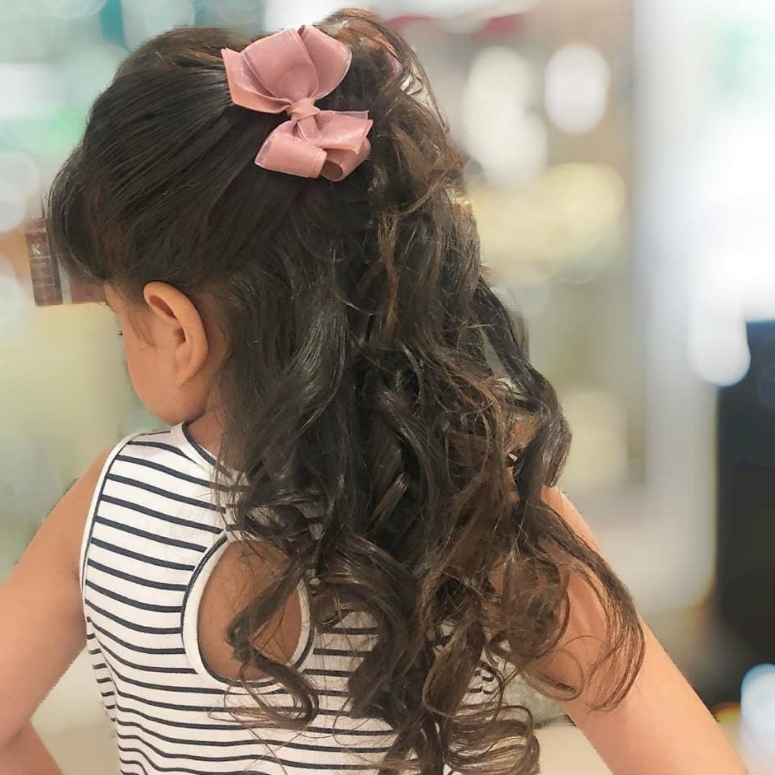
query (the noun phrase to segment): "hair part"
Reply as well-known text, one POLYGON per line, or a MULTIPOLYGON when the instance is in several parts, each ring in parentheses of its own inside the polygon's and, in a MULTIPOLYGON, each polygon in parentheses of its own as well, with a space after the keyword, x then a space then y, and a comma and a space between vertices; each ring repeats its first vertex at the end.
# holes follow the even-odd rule
POLYGON ((552 697, 577 697, 598 670, 611 677, 600 708, 620 702, 640 668, 644 640, 630 596, 603 560, 541 499, 545 487, 556 484, 568 450, 569 433, 553 388, 529 363, 523 326, 511 318, 484 278, 476 227, 463 193, 463 160, 454 147, 418 59, 400 35, 364 10, 335 13, 319 27, 353 49, 352 67, 340 87, 318 104, 324 109, 367 110, 373 120, 371 156, 344 181, 309 180, 259 169, 252 161, 265 138, 284 118, 247 111, 231 104, 220 49, 241 49, 249 42, 217 29, 178 29, 148 42, 128 58, 92 110, 86 134, 53 185, 49 213, 52 242, 70 270, 110 284, 135 301, 148 281, 164 281, 195 297, 211 297, 229 344, 219 387, 226 413, 222 458, 241 461, 239 480, 231 483, 230 506, 242 534, 279 550, 288 558, 286 572, 232 621, 227 638, 241 662, 281 682, 298 699, 296 711, 281 713, 258 697, 241 715, 251 723, 304 726, 318 709, 316 691, 299 671, 265 657, 252 646, 253 638, 305 580, 312 578, 313 624, 359 610, 373 619, 379 635, 348 683, 353 714, 382 717, 397 733, 380 771, 440 773, 445 764, 462 773, 536 773, 539 750, 528 710, 508 707, 503 690, 513 672, 552 697), (586 579, 609 614, 608 640, 600 660, 572 686, 558 685, 541 671, 541 660, 559 644, 569 621, 568 572, 586 579), (478 669, 495 674, 496 693, 483 705, 466 705, 466 693, 478 669), (500 590, 492 584, 496 568, 507 581, 500 590), (319 516, 319 529, 311 527, 309 512, 319 516), (504 476, 508 454, 517 460, 504 476))

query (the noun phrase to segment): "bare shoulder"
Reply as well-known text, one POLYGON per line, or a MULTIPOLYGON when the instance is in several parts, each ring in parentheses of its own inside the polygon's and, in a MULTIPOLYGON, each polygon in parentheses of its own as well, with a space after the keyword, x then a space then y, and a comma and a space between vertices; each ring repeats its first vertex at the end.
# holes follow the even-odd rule
POLYGON ((599 551, 593 533, 579 511, 564 493, 557 488, 545 488, 542 495, 543 502, 565 521, 568 526, 581 538, 591 546, 599 551))
MULTIPOLYGON (((598 553, 599 549, 591 530, 578 510, 563 492, 556 488, 544 488, 541 501, 560 517, 576 535, 598 553)), ((504 579, 502 566, 492 570, 490 577, 495 588, 499 590, 503 589, 504 579)))
POLYGON ((0 709, 0 748, 17 735, 32 715, 36 708, 85 644, 85 627, 79 581, 79 560, 82 537, 96 487, 109 454, 105 452, 95 460, 86 473, 66 494, 44 522, 20 560, 0 588, 0 632, 14 632, 14 637, 0 641, 0 696, 14 697, 14 703, 4 703, 0 709))
POLYGON ((111 454, 111 450, 106 450, 96 458, 81 478, 76 481, 59 502, 44 522, 30 547, 31 551, 37 543, 45 543, 49 552, 55 546, 61 546, 61 552, 57 552, 63 563, 67 564, 77 577, 81 545, 85 526, 102 473, 111 454))
MULTIPOLYGON (((563 704, 564 708, 599 752, 612 771, 620 775, 650 775, 655 772, 671 775, 693 775, 699 771, 708 775, 745 775, 744 767, 709 712, 643 620, 638 619, 644 638, 643 660, 632 686, 619 705, 607 711, 597 711, 590 708, 586 691, 577 699, 563 704)), ((567 629, 559 648, 573 655, 578 664, 590 664, 599 656, 597 644, 605 644, 607 615, 588 583, 571 576, 568 586, 570 616, 567 629)), ((546 489, 543 501, 554 510, 582 540, 599 553, 598 547, 592 532, 579 512, 566 496, 556 489, 546 489)))

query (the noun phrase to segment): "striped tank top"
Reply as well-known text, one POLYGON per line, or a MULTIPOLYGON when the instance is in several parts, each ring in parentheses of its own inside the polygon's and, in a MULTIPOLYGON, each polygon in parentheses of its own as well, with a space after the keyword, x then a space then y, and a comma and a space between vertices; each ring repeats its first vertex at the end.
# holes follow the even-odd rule
MULTIPOLYGON (((338 625, 326 629, 313 627, 306 596, 301 594, 302 628, 293 662, 319 693, 319 712, 303 730, 247 729, 228 712, 230 708, 250 707, 254 702, 243 688, 212 673, 204 662, 197 641, 199 606, 208 578, 233 536, 212 497, 213 458, 179 425, 164 433, 130 436, 115 448, 107 460, 90 510, 81 553, 81 580, 89 654, 106 710, 113 724, 122 775, 202 775, 252 773, 295 775, 315 773, 373 773, 395 737, 383 720, 354 718, 348 712, 347 680, 369 647, 375 631, 359 614, 350 614, 338 625)), ((287 709, 293 704, 290 694, 270 679, 251 684, 267 702, 287 709)), ((480 671, 469 693, 487 695, 494 677, 480 671)))

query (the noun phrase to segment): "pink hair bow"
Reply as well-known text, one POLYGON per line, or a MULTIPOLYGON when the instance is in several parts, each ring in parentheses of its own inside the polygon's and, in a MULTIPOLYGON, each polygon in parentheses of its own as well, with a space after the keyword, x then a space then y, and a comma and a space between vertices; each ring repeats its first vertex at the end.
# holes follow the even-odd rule
POLYGON ((368 117, 368 112, 322 111, 314 105, 317 100, 331 93, 342 81, 349 69, 352 55, 348 47, 314 27, 306 26, 297 31, 289 29, 255 41, 239 53, 228 49, 222 50, 231 97, 235 104, 254 111, 276 114, 285 110, 291 118, 279 126, 268 136, 258 153, 255 163, 262 168, 309 178, 324 177, 335 182, 342 180, 367 158, 371 148, 367 136, 373 123, 368 117))

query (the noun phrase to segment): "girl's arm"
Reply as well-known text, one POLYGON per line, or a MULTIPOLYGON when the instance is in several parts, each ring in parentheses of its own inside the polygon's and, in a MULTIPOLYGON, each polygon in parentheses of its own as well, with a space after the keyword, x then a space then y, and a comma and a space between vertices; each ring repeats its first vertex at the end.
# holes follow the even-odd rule
POLYGON ((0 774, 5 775, 62 775, 62 772, 29 721, 23 728, 0 752, 0 774))
MULTIPOLYGON (((740 775, 745 775, 745 768, 717 723, 645 624, 646 647, 644 663, 633 687, 619 706, 607 713, 589 710, 589 699, 595 696, 595 685, 577 699, 562 706, 586 736, 615 775, 740 775)), ((602 638, 578 637, 602 635, 603 617, 593 593, 584 582, 570 583, 571 615, 569 627, 563 641, 564 648, 585 665, 591 664, 597 655, 595 646, 602 638)), ((545 500, 569 525, 573 530, 596 549, 596 545, 587 525, 572 504, 556 490, 546 492, 545 500)), ((562 678, 562 663, 558 661, 555 676, 562 678)))
POLYGON ((82 535, 91 500, 106 457, 102 456, 62 499, 42 526, 21 559, 0 589, 0 745, 0 775, 52 775, 59 772, 29 723, 33 713, 85 645, 85 629, 79 582, 79 558, 82 535))

